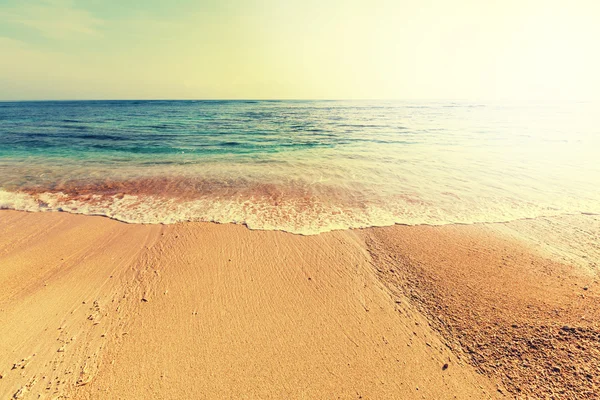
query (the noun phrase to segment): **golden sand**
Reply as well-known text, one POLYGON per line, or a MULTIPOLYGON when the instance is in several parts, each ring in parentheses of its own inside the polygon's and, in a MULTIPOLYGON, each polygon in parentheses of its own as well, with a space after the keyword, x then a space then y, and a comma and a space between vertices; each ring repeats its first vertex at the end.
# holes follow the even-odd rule
MULTIPOLYGON (((511 226, 394 227, 332 232, 306 237, 273 231, 251 231, 242 226, 195 223, 168 225, 129 225, 104 218, 56 213, 0 212, 0 398, 147 399, 219 398, 394 399, 488 399, 521 393, 534 394, 592 395, 599 386, 598 285, 594 265, 568 264, 552 246, 507 233, 511 226)), ((582 223, 598 223, 597 217, 590 217, 582 223)))

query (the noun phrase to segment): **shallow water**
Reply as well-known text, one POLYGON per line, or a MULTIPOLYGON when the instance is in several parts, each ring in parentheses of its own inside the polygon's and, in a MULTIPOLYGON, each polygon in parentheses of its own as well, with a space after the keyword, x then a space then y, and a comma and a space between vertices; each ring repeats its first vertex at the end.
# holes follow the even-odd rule
POLYGON ((593 117, 600 115, 598 103, 560 103, 526 104, 443 102, 356 101, 87 101, 0 103, 0 208, 34 211, 56 210, 106 216, 132 223, 170 223, 187 220, 244 223, 255 229, 277 229, 309 235, 334 229, 402 224, 434 224, 492 222, 561 214, 600 213, 600 130, 593 117))

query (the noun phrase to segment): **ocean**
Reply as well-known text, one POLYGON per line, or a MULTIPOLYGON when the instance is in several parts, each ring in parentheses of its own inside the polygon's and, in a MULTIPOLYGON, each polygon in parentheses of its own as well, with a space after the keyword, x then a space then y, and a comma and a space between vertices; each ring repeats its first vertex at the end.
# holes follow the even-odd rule
POLYGON ((253 229, 281 230, 299 234, 313 234, 338 229, 405 224, 441 224, 495 222, 564 214, 600 213, 600 143, 599 104, 552 102, 528 103, 424 101, 64 101, 56 102, 0 102, 0 208, 31 211, 56 211, 105 216, 129 223, 175 223, 185 221, 207 221, 244 224, 253 229))

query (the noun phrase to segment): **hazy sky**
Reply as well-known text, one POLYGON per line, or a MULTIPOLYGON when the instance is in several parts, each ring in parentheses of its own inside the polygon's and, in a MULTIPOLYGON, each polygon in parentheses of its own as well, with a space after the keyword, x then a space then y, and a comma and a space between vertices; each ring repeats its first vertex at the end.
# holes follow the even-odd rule
POLYGON ((596 99, 600 97, 600 2, 583 0, 476 0, 211 0, 207 1, 163 0, 0 0, 0 99, 209 98, 298 98, 495 99, 511 98, 522 99, 596 99))

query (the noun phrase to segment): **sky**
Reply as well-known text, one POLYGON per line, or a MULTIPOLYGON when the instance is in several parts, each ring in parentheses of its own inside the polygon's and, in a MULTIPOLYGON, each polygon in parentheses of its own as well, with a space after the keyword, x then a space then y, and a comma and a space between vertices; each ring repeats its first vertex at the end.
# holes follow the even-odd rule
POLYGON ((600 2, 587 0, 486 0, 196 0, 146 1, 103 0, 0 0, 0 100, 83 99, 463 99, 469 100, 542 99, 597 100, 600 96, 600 2))

